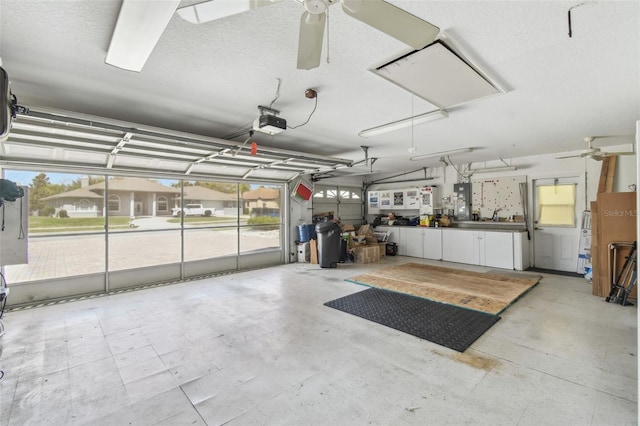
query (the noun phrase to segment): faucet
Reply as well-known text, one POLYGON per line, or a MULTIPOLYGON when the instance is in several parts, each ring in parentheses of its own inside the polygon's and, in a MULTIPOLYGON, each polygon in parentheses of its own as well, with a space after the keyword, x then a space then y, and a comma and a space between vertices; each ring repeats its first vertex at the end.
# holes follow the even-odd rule
POLYGON ((498 212, 502 210, 501 208, 498 208, 493 211, 492 220, 493 221, 497 222, 498 220, 498 212))

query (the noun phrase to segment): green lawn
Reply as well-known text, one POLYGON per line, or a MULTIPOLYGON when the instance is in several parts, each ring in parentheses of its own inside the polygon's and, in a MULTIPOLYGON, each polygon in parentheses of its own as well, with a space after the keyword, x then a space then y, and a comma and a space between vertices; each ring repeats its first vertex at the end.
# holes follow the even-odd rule
MULTIPOLYGON (((216 222, 229 223, 233 223, 238 220, 234 217, 218 217, 212 216, 208 217, 200 216, 185 216, 184 219, 184 223, 190 224, 197 223, 209 223, 216 222)), ((168 223, 180 223, 182 219, 178 218, 172 218, 167 220, 168 223)))
MULTIPOLYGON (((29 232, 59 232, 92 231, 100 231, 104 230, 105 219, 101 217, 73 218, 41 217, 37 216, 29 216, 29 232)), ((129 228, 129 217, 109 217, 109 223, 110 229, 114 229, 129 228)))
MULTIPOLYGON (((86 232, 104 231, 104 217, 74 218, 65 218, 49 217, 29 216, 29 233, 77 232, 81 231, 86 232)), ((194 217, 184 217, 184 223, 188 225, 225 224, 235 224, 238 218, 230 217, 194 217)), ((255 220, 261 218, 253 218, 249 220, 248 225, 255 225, 255 229, 261 230, 276 229, 279 227, 279 218, 266 218, 263 220, 255 220)), ((109 230, 130 228, 128 216, 114 216, 109 218, 109 230)), ((181 218, 168 218, 167 223, 180 223, 181 218)))

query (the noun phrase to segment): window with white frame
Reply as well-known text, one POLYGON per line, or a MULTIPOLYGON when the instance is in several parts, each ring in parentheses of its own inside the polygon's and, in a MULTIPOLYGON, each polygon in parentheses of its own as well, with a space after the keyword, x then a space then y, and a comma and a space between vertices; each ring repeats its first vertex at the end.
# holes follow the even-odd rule
POLYGON ((119 196, 115 195, 110 195, 108 199, 108 207, 109 211, 114 212, 119 212, 120 210, 120 200, 119 196))

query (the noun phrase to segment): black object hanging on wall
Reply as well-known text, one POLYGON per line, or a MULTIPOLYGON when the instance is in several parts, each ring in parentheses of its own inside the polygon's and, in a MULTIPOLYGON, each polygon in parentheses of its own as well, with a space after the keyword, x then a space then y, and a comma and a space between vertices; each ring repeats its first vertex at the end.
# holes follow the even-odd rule
POLYGON ((0 179, 0 206, 6 201, 13 202, 20 198, 24 197, 24 190, 19 186, 15 183, 9 180, 5 179, 0 179))

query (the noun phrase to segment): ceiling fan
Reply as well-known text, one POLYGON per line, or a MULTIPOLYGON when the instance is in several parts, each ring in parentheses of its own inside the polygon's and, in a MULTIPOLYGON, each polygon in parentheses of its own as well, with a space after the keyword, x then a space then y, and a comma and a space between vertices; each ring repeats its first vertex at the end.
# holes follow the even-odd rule
MULTIPOLYGON (((282 0, 210 0, 177 9, 180 0, 173 0, 164 2, 132 0, 124 0, 119 15, 106 58, 107 63, 127 70, 140 71, 176 10, 179 16, 189 22, 196 24, 201 24, 257 8, 274 4, 282 0)), ((343 10, 346 14, 418 50, 423 48, 435 40, 439 32, 439 28, 404 10, 382 0, 295 0, 303 5, 305 10, 301 17, 299 34, 297 68, 306 70, 318 67, 320 62, 328 7, 340 2, 343 10)))
POLYGON ((613 156, 622 155, 635 155, 635 152, 606 152, 601 150, 601 148, 593 147, 592 143, 598 137, 585 137, 584 140, 588 145, 588 148, 579 154, 575 155, 556 157, 556 159, 577 158, 588 158, 596 160, 601 161, 605 158, 613 156))

